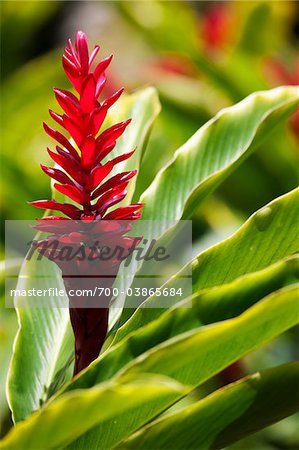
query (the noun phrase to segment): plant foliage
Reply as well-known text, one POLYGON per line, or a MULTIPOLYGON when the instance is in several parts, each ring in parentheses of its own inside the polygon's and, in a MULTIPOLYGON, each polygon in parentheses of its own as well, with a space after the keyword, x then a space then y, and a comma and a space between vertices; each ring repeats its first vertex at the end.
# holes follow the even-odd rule
MULTIPOLYGON (((19 323, 8 379, 8 398, 16 425, 1 442, 0 449, 75 449, 140 448, 145 449, 222 448, 298 411, 298 399, 293 394, 297 389, 298 363, 290 363, 246 377, 229 386, 215 390, 211 395, 193 399, 191 392, 249 353, 255 351, 299 323, 298 283, 298 266, 296 224, 299 211, 299 193, 296 189, 275 199, 257 211, 230 237, 200 253, 189 263, 193 273, 193 294, 168 310, 159 308, 159 298, 154 296, 145 300, 152 308, 139 308, 129 318, 122 316, 123 325, 115 332, 115 325, 121 314, 121 309, 112 310, 109 338, 111 342, 94 362, 74 379, 70 380, 68 369, 73 345, 66 309, 22 309, 21 299, 16 299, 19 323), (177 410, 173 410, 183 398, 189 402, 177 410)), ((145 204, 143 219, 168 219, 173 224, 182 218, 191 217, 193 212, 259 145, 267 134, 296 108, 299 102, 298 90, 294 87, 283 87, 255 93, 231 107, 225 108, 198 130, 160 171, 139 200, 145 204)), ((152 123, 160 108, 155 89, 149 88, 124 99, 115 115, 133 117, 128 144, 123 141, 118 145, 138 145, 134 166, 145 163, 144 143, 152 123)), ((32 286, 34 269, 27 261, 22 267, 19 279, 26 278, 26 287, 32 286)), ((172 230, 163 221, 151 230, 151 237, 161 239, 172 230)), ((48 265, 58 287, 61 283, 58 272, 48 265)), ((138 184, 143 182, 137 178, 134 188, 138 191, 138 184)), ((169 279, 165 285, 170 287, 174 279, 169 279)), ((123 171, 132 169, 124 164, 123 171)), ((135 195, 131 190, 129 200, 135 195)))

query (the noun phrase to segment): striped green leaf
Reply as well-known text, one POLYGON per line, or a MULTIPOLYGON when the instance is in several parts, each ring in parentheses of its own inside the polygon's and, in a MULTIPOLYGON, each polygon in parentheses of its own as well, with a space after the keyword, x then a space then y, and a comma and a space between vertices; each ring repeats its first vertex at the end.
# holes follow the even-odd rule
POLYGON ((123 435, 127 424, 121 420, 125 417, 134 419, 134 423, 145 423, 137 417, 144 407, 154 409, 157 402, 164 401, 168 403, 174 400, 184 393, 184 388, 177 383, 164 377, 156 377, 142 376, 124 384, 120 382, 111 382, 103 384, 88 391, 77 391, 63 397, 56 402, 43 408, 15 426, 0 444, 0 449, 23 450, 43 448, 44 449, 62 448, 89 429, 99 423, 105 423, 110 420, 119 427, 123 435))
MULTIPOLYGON (((158 239, 165 233, 170 231, 177 221, 191 217, 195 210, 199 208, 202 201, 211 193, 256 149, 263 138, 284 118, 299 105, 299 94, 297 88, 290 86, 254 93, 235 105, 222 110, 202 127, 180 148, 176 151, 173 158, 158 174, 147 190, 141 196, 139 201, 145 204, 142 219, 150 221, 147 230, 147 239, 158 239)), ((133 281, 135 273, 140 269, 141 263, 134 263, 125 274, 125 278, 133 281)))
MULTIPOLYGON (((296 230, 297 217, 299 216, 299 189, 290 192, 276 199, 252 215, 237 232, 227 239, 205 251, 192 261, 192 272, 193 292, 198 292, 203 289, 227 283, 246 274, 263 269, 281 259, 298 251, 299 247, 299 242, 296 230)), ((164 311, 160 308, 161 297, 152 296, 147 301, 147 307, 140 307, 134 314, 118 331, 114 343, 118 342, 133 330, 145 324, 159 316, 164 311)))
MULTIPOLYGON (((143 215, 143 220, 179 220, 183 215, 188 218, 191 210, 220 184, 244 159, 250 155, 267 132, 271 131, 277 123, 299 105, 299 95, 297 87, 282 87, 271 90, 254 93, 235 105, 222 110, 202 127, 180 148, 176 152, 172 161, 158 173, 152 184, 142 195, 140 200, 146 204, 143 215)), ((163 228, 154 230, 156 235, 163 232, 163 228)))
POLYGON ((293 362, 249 376, 217 391, 202 400, 175 413, 157 421, 142 429, 126 441, 121 443, 117 448, 122 449, 174 449, 181 450, 199 448, 203 450, 211 449, 215 450, 224 448, 245 437, 287 417, 299 410, 299 403, 298 398, 294 393, 298 391, 299 363, 293 362))
MULTIPOLYGON (((234 317, 238 315, 267 295, 295 281, 299 281, 298 276, 299 260, 298 256, 294 256, 258 272, 247 275, 234 281, 215 288, 206 290, 194 295, 192 299, 188 298, 146 325, 126 335, 127 328, 125 324, 119 331, 122 337, 120 341, 116 339, 112 346, 90 366, 88 370, 83 373, 66 387, 66 389, 77 389, 89 387, 109 379, 125 366, 143 353, 175 336, 198 327, 234 317)), ((148 318, 151 314, 152 309, 145 308, 144 311, 148 318)))
POLYGON ((107 449, 115 446, 191 390, 233 362, 264 344, 299 322, 297 285, 273 293, 238 317, 215 324, 190 331, 157 346, 137 358, 108 382, 100 384, 89 390, 76 390, 66 393, 57 399, 49 403, 31 417, 17 425, 1 444, 0 449, 28 449, 28 442, 34 448, 52 449, 72 442, 70 448, 76 449, 85 448, 107 449), (169 392, 169 386, 160 394, 158 388, 163 381, 158 382, 148 395, 145 388, 150 382, 137 391, 135 386, 127 391, 127 386, 132 387, 133 380, 145 375, 154 374, 164 375, 178 381, 181 385, 173 387, 169 392), (119 384, 123 387, 125 392, 130 392, 126 397, 119 392, 119 384), (130 405, 138 403, 135 413, 130 413, 130 405), (111 386, 116 386, 116 391, 111 399, 111 386), (101 395, 105 396, 106 400, 100 403, 101 395), (76 440, 79 434, 84 436, 76 440), (116 420, 121 416, 121 421, 116 420))

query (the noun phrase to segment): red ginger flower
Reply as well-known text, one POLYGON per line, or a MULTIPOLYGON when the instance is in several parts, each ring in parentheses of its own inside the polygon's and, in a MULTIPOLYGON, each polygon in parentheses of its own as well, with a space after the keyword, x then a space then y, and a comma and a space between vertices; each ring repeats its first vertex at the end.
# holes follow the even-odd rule
MULTIPOLYGON (((117 139, 123 134, 130 120, 113 125, 99 134, 100 129, 106 117, 108 110, 118 99, 122 93, 122 88, 101 103, 97 100, 106 82, 105 72, 113 56, 101 60, 91 72, 91 66, 99 50, 99 45, 89 54, 86 35, 80 30, 76 36, 75 49, 69 40, 62 59, 65 72, 78 94, 78 98, 72 92, 55 88, 55 96, 63 111, 62 115, 50 110, 50 116, 69 133, 75 144, 71 144, 65 135, 44 123, 44 129, 58 144, 55 153, 48 149, 49 155, 62 169, 41 166, 43 171, 57 182, 53 185, 57 190, 81 206, 68 203, 60 203, 54 200, 39 200, 30 203, 38 208, 56 210, 69 217, 52 216, 39 219, 36 229, 52 233, 49 238, 38 243, 41 247, 45 242, 50 243, 57 238, 60 245, 66 242, 75 246, 83 240, 90 254, 95 251, 88 247, 90 235, 86 234, 86 225, 93 225, 92 236, 98 240, 103 235, 108 242, 114 241, 126 250, 136 244, 136 239, 122 236, 130 228, 120 224, 118 230, 107 227, 103 221, 103 226, 98 226, 100 220, 135 220, 140 217, 142 204, 133 204, 119 207, 109 212, 107 210, 123 200, 127 193, 126 188, 130 179, 137 174, 136 170, 119 173, 105 180, 117 164, 129 158, 134 151, 115 157, 108 161, 102 162, 115 147, 117 139)), ((70 297, 70 315, 75 337, 75 374, 87 366, 99 353, 106 337, 108 322, 108 307, 92 308, 79 307, 70 297)), ((99 274, 107 273, 111 268, 93 263, 73 261, 72 265, 55 260, 55 253, 44 250, 43 254, 57 263, 62 271, 62 275, 68 294, 70 289, 78 287, 77 279, 83 276, 84 288, 94 288, 98 281, 99 274)), ((112 260, 111 264, 113 276, 108 277, 104 283, 105 288, 112 285, 121 261, 112 260)), ((79 287, 83 286, 80 278, 79 287)))
POLYGON ((228 40, 230 34, 231 24, 231 12, 227 4, 223 3, 214 3, 208 6, 200 22, 201 34, 207 51, 219 50, 225 45, 228 40))
POLYGON ((111 62, 112 56, 104 58, 91 73, 91 66, 99 50, 97 45, 89 56, 86 36, 83 32, 79 31, 76 36, 75 50, 69 40, 62 59, 64 70, 79 95, 79 99, 70 91, 54 88, 55 96, 64 113, 61 115, 49 110, 51 117, 70 134, 79 150, 75 148, 63 134, 44 123, 44 130, 59 144, 56 148, 57 154, 48 149, 49 156, 64 170, 41 166, 43 171, 58 182, 53 185, 57 190, 82 206, 78 208, 71 204, 62 204, 52 200, 40 200, 30 203, 38 208, 55 210, 63 213, 71 219, 91 220, 96 219, 127 219, 134 220, 141 216, 141 204, 135 204, 124 207, 120 207, 107 214, 109 208, 123 200, 127 193, 126 188, 130 180, 138 171, 123 172, 114 176, 102 183, 105 178, 110 174, 115 165, 129 158, 134 151, 114 158, 106 163, 102 163, 103 159, 114 149, 117 139, 123 134, 131 119, 112 126, 98 134, 107 114, 108 109, 116 102, 124 90, 119 90, 100 104, 97 100, 106 82, 105 70, 111 62))

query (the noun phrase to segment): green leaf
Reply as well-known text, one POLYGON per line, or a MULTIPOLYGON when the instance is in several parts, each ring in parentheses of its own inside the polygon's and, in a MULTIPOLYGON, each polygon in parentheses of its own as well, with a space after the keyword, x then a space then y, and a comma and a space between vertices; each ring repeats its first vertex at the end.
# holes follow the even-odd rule
MULTIPOLYGON (((148 137, 155 118, 159 115, 161 109, 157 92, 155 88, 151 87, 147 87, 130 95, 126 96, 123 100, 116 103, 109 112, 108 121, 112 124, 131 117, 132 121, 125 133, 118 139, 116 147, 111 153, 112 157, 134 150, 136 148, 135 153, 127 160, 117 165, 117 173, 124 171, 134 170, 139 168, 145 149, 148 137)), ((138 178, 138 174, 130 182, 128 188, 128 193, 125 199, 125 204, 130 204, 138 178)))
MULTIPOLYGON (((49 403, 40 411, 14 428, 2 444, 2 449, 15 448, 23 448, 24 442, 32 447, 54 448, 63 442, 67 443, 77 436, 84 433, 88 428, 94 427, 81 438, 73 443, 71 448, 91 448, 106 449, 114 446, 197 386, 249 352, 264 344, 299 322, 298 311, 297 286, 287 288, 270 295, 237 318, 232 319, 185 333, 164 343, 145 353, 128 365, 109 382, 101 384, 89 390, 77 390, 66 393, 59 398, 49 403), (101 404, 98 396, 95 402, 89 403, 94 393, 102 392, 108 386, 115 385, 117 390, 119 385, 130 385, 141 376, 149 376, 150 373, 169 376, 185 385, 185 389, 177 388, 159 393, 153 398, 153 391, 147 396, 146 388, 151 383, 145 383, 139 392, 130 390, 128 397, 117 393, 101 404), (126 408, 130 408, 130 402, 139 402, 135 413, 124 413, 120 422, 114 418, 118 411, 122 414, 126 408), (142 397, 142 391, 147 398, 142 397), (61 405, 67 405, 61 409, 61 405), (93 414, 97 414, 96 420, 93 414), (231 345, 232 340, 235 344, 231 345)), ((158 390, 159 382, 153 389, 158 390)))
POLYGON ((193 276, 196 280, 194 288, 197 290, 214 286, 230 281, 246 273, 262 269, 284 257, 292 254, 298 251, 299 245, 298 235, 296 232, 296 225, 299 212, 299 189, 294 189, 288 193, 274 200, 253 214, 245 224, 230 238, 203 252, 192 264, 193 276))
MULTIPOLYGON (((299 104, 299 95, 297 87, 282 87, 267 91, 257 92, 249 96, 239 103, 231 107, 225 108, 203 126, 180 148, 176 151, 173 158, 168 165, 159 171, 156 177, 149 187, 140 197, 140 202, 145 204, 142 219, 153 222, 147 226, 147 240, 157 239, 172 228, 181 218, 185 219, 191 216, 208 194, 212 193, 253 151, 264 137, 288 114, 299 104)), ((136 263, 134 267, 130 267, 126 274, 126 279, 133 279, 134 275, 141 265, 136 263)))
POLYGON ((273 51, 276 47, 276 41, 280 42, 282 38, 280 30, 275 30, 273 28, 273 24, 277 25, 272 19, 271 15, 273 14, 272 5, 265 3, 261 3, 254 6, 247 19, 243 29, 240 41, 238 44, 239 51, 243 52, 246 54, 248 62, 251 62, 247 55, 262 55, 268 52, 273 51), (279 36, 274 36, 274 30, 278 35, 279 36))
MULTIPOLYGON (((272 90, 254 93, 235 105, 224 109, 197 131, 181 148, 177 150, 172 161, 158 173, 155 179, 148 189, 142 195, 140 201, 146 204, 143 214, 143 220, 178 220, 183 216, 188 217, 193 209, 227 177, 253 150, 264 136, 284 117, 299 104, 299 96, 297 87, 281 87, 272 90)), ((156 224, 155 237, 161 235, 166 229, 158 229, 156 224)))
POLYGON ((5 420, 9 413, 8 405, 6 399, 6 394, 5 390, 6 384, 6 378, 10 360, 13 341, 17 328, 17 322, 16 317, 14 312, 4 307, 5 300, 2 296, 0 299, 1 304, 0 327, 0 359, 1 363, 0 380, 0 438, 5 434, 6 430, 6 420, 5 420))
MULTIPOLYGON (((299 245, 296 229, 297 218, 299 214, 299 190, 296 189, 276 199, 252 215, 231 237, 208 249, 192 261, 192 276, 193 292, 230 282, 235 279, 249 273, 263 269, 281 259, 298 251, 299 245)), ((163 311, 160 307, 161 297, 153 296, 146 300, 147 307, 138 308, 133 315, 118 331, 115 338, 116 343, 133 330, 144 325, 159 316, 163 311)), ((166 286, 170 286, 173 280, 170 279, 166 286)))
MULTIPOLYGON (((165 342, 142 354, 116 374, 115 379, 130 380, 141 373, 153 373, 168 376, 187 386, 190 391, 235 361, 269 341, 299 322, 299 316, 298 285, 283 289, 270 295, 238 317, 220 323, 199 328, 180 335, 165 342)), ((70 447, 75 449, 94 448, 103 449, 108 448, 101 444, 101 438, 107 433, 106 428, 96 427, 77 441, 70 447)), ((88 378, 89 367, 82 375, 77 378, 70 388, 77 389, 90 387, 98 381, 93 377, 88 378)), ((171 405, 159 400, 156 404, 156 409, 147 411, 143 410, 145 423, 170 406, 171 405)), ((107 427, 112 436, 117 427, 111 420, 107 427)), ((130 435, 127 430, 124 437, 130 435)))
MULTIPOLYGON (((11 365, 8 378, 8 399, 13 415, 14 421, 19 421, 38 408, 60 385, 66 375, 67 367, 73 353, 73 341, 68 310, 61 308, 18 308, 19 329, 15 342, 11 365)), ((154 119, 159 112, 159 101, 154 88, 147 88, 123 99, 114 111, 114 120, 132 117, 133 121, 124 138, 119 143, 115 151, 125 153, 137 146, 133 162, 128 162, 128 166, 121 168, 127 170, 138 167, 147 135, 154 119)), ((45 289, 49 287, 63 289, 63 285, 60 273, 56 265, 50 262, 44 264, 44 278, 34 277, 37 272, 33 261, 24 261, 19 277, 18 286, 23 289, 45 289)), ((15 300, 21 304, 27 300, 23 297, 15 300)), ((115 316, 111 310, 110 320, 115 322, 115 316)), ((52 304, 56 304, 54 298, 52 304)), ((60 299, 56 299, 58 305, 60 299)))
POLYGON ((194 386, 204 381, 249 352, 257 348, 298 323, 299 319, 299 313, 298 284, 280 290, 268 296, 263 300, 247 310, 238 317, 187 332, 161 344, 143 355, 124 369, 123 374, 136 374, 142 372, 164 374, 173 378, 182 383, 194 386))
MULTIPOLYGON (((240 314, 264 297, 294 281, 298 281, 298 268, 299 258, 295 256, 261 271, 240 278, 231 283, 225 284, 214 289, 205 290, 196 295, 192 299, 187 299, 161 315, 155 320, 151 321, 147 324, 130 332, 130 320, 128 321, 129 327, 125 324, 118 332, 112 346, 93 363, 88 369, 63 389, 75 389, 94 385, 109 379, 125 366, 143 353, 164 342, 187 331, 209 324, 234 317, 240 314)), ((151 316, 151 308, 141 308, 147 318, 151 316)), ((133 320, 133 325, 137 325, 133 320)))
MULTIPOLYGON (((253 151, 264 137, 288 114, 299 104, 298 88, 290 86, 254 93, 232 107, 225 108, 198 130, 182 147, 177 150, 169 164, 158 172, 156 177, 149 187, 140 197, 140 202, 145 204, 142 219, 153 222, 147 226, 147 240, 157 239, 172 228, 181 218, 185 219, 191 216, 208 194, 212 193, 253 151)), ((129 268, 125 276, 126 280, 133 280, 134 275, 140 267, 142 263, 137 263, 129 268)))
MULTIPOLYGON (((29 414, 38 409, 47 399, 51 392, 53 384, 64 380, 61 370, 65 376, 67 368, 66 364, 72 356, 73 348, 73 337, 69 319, 68 310, 58 306, 61 298, 51 297, 50 301, 53 306, 57 304, 57 308, 38 308, 26 307, 26 297, 15 298, 19 327, 14 344, 13 353, 9 370, 7 396, 12 413, 14 422, 24 419, 29 414)), ((54 286, 60 289, 64 288, 58 267, 48 261, 44 262, 43 267, 39 264, 38 271, 35 266, 36 262, 25 260, 21 269, 16 289, 46 289, 54 286), (40 276, 34 276, 38 272, 40 276)))
MULTIPOLYGON (((70 393, 61 398, 57 401, 44 407, 26 420, 21 422, 15 426, 0 444, 0 449, 24 450, 42 448, 43 450, 64 447, 86 431, 100 422, 104 424, 110 420, 118 427, 118 433, 115 429, 115 438, 119 433, 122 437, 126 431, 126 426, 130 430, 130 424, 144 423, 142 409, 154 409, 157 401, 163 401, 169 403, 184 394, 184 387, 164 377, 154 377, 144 375, 124 384, 120 382, 108 382, 87 391, 78 391, 70 393)), ((104 444, 107 438, 103 433, 102 441, 104 444)))
POLYGON ((198 448, 203 449, 221 449, 241 439, 291 415, 299 410, 298 398, 295 394, 298 390, 299 368, 299 362, 293 362, 249 376, 217 391, 202 400, 175 413, 157 421, 143 428, 128 440, 120 444, 117 448, 126 449, 188 449, 198 448))

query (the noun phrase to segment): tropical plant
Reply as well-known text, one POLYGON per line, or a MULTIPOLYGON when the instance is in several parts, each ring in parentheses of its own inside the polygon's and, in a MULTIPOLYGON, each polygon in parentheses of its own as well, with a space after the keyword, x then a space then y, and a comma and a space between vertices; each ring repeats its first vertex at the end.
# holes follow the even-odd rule
MULTIPOLYGON (((15 298, 19 322, 19 327, 9 372, 7 393, 15 425, 0 444, 0 449, 99 449, 122 448, 159 449, 223 448, 296 412, 299 408, 296 392, 299 372, 299 363, 290 363, 245 377, 226 387, 207 385, 217 374, 299 323, 298 283, 298 242, 296 234, 296 222, 299 212, 298 189, 278 197, 254 213, 232 236, 200 253, 187 264, 192 270, 192 296, 183 299, 169 309, 161 308, 161 297, 153 295, 146 299, 144 304, 130 314, 120 308, 119 302, 110 312, 108 337, 99 357, 73 379, 69 374, 69 365, 73 358, 73 341, 67 310, 58 308, 22 308, 23 298, 15 298)), ((151 237, 160 240, 171 235, 174 223, 192 217, 193 213, 249 155, 258 149, 260 142, 299 105, 298 87, 287 86, 254 93, 233 106, 223 109, 196 132, 174 155, 141 196, 138 202, 144 204, 143 218, 156 224, 149 231, 151 237)), ((113 157, 137 147, 134 157, 122 162, 121 170, 128 172, 143 166, 146 154, 145 144, 152 123, 159 111, 159 102, 155 89, 148 88, 120 100, 105 120, 105 126, 128 117, 132 118, 131 125, 112 151, 113 157)), ((34 267, 25 260, 19 277, 26 288, 43 282, 34 280, 34 267)), ((47 274, 55 277, 57 287, 62 286, 58 268, 49 264, 47 274)), ((132 200, 140 182, 137 176, 126 198, 127 204, 132 200)), ((165 283, 165 287, 172 287, 180 272, 165 283)), ((137 267, 131 278, 132 284, 141 267, 137 267)))

